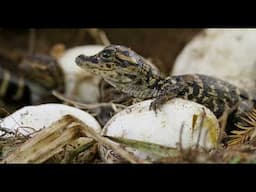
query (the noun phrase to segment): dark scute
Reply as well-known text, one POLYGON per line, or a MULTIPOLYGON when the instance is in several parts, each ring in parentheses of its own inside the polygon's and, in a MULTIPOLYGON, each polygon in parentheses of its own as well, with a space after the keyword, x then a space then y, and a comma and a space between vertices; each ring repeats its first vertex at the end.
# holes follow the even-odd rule
POLYGON ((200 88, 196 83, 195 81, 193 84, 193 95, 194 97, 198 96, 200 89, 200 88))

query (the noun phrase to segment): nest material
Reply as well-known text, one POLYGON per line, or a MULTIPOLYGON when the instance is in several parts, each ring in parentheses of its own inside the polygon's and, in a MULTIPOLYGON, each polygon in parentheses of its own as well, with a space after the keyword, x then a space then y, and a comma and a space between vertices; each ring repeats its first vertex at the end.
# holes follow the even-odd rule
POLYGON ((231 134, 229 137, 230 139, 228 143, 229 146, 238 144, 242 144, 248 142, 249 142, 255 138, 256 132, 256 109, 252 109, 254 110, 244 113, 245 114, 241 117, 241 121, 240 122, 236 124, 236 127, 240 129, 231 131, 232 136, 231 134))

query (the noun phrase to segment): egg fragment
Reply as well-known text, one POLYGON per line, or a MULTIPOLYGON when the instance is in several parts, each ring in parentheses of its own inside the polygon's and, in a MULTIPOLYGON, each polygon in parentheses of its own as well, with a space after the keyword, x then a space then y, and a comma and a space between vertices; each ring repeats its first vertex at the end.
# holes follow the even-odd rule
MULTIPOLYGON (((173 99, 164 104, 161 110, 156 113, 148 108, 153 100, 146 100, 129 107, 115 115, 104 127, 102 131, 102 135, 110 137, 113 137, 129 139, 157 144, 168 147, 176 148, 178 143, 181 143, 183 148, 188 148, 197 145, 206 149, 211 149, 217 147, 220 130, 218 122, 215 116, 210 110, 203 106, 194 102, 177 98, 178 99, 173 99)), ((131 152, 135 155, 142 159, 153 158, 146 153, 132 149, 131 152)), ((116 157, 111 156, 109 151, 105 148, 100 151, 103 152, 102 157, 106 159, 113 158, 109 161, 116 161, 116 157)))

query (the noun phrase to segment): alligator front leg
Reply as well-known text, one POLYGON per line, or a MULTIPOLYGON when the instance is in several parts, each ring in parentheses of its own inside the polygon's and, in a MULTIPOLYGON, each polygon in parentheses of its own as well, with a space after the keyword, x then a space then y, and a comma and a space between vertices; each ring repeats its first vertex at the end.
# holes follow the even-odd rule
POLYGON ((150 104, 150 108, 148 109, 153 110, 156 112, 161 109, 162 106, 168 101, 176 97, 176 94, 170 94, 166 95, 162 95, 158 97, 150 104))
POLYGON ((167 82, 163 85, 162 86, 159 95, 155 99, 150 105, 150 110, 154 110, 156 112, 161 109, 162 106, 168 101, 174 98, 178 97, 179 94, 182 99, 184 97, 185 93, 186 84, 182 83, 176 84, 172 84, 169 82, 167 82))

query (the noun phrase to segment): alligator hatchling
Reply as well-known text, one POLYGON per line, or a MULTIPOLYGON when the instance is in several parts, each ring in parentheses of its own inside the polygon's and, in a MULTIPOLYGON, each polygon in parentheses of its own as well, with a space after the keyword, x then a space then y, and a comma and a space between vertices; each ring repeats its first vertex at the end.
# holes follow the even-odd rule
MULTIPOLYGON (((23 106, 50 102, 54 102, 58 101, 51 93, 52 90, 56 90, 60 92, 64 92, 64 75, 62 69, 56 60, 56 59, 51 56, 46 55, 42 54, 32 54, 24 56, 24 57, 20 63, 16 63, 9 59, 2 56, 0 56, 1 65, 0 66, 0 105, 7 109, 8 112, 14 111, 23 106)), ((0 110, 0 117, 5 117, 7 114, 3 111, 0 110)))
MULTIPOLYGON (((78 66, 97 75, 102 76, 106 81, 117 89, 134 97, 144 99, 155 98, 150 107, 156 111, 167 101, 177 97, 193 101, 203 105, 210 109, 219 119, 223 117, 224 113, 233 109, 229 115, 225 131, 227 135, 232 135, 232 133, 239 134, 242 127, 234 126, 242 122, 246 124, 243 116, 245 112, 250 112, 256 107, 256 96, 247 91, 237 87, 227 82, 214 77, 198 74, 189 74, 165 77, 163 77, 153 70, 152 68, 145 59, 130 49, 126 47, 118 45, 109 45, 96 55, 90 56, 81 55, 77 56, 75 61, 78 66)), ((229 139, 224 139, 223 142, 230 141, 229 139)), ((243 126, 250 128, 252 127, 248 125, 243 126)), ((235 138, 234 136, 230 138, 235 138)), ((247 139, 249 139, 247 134, 247 139)))

